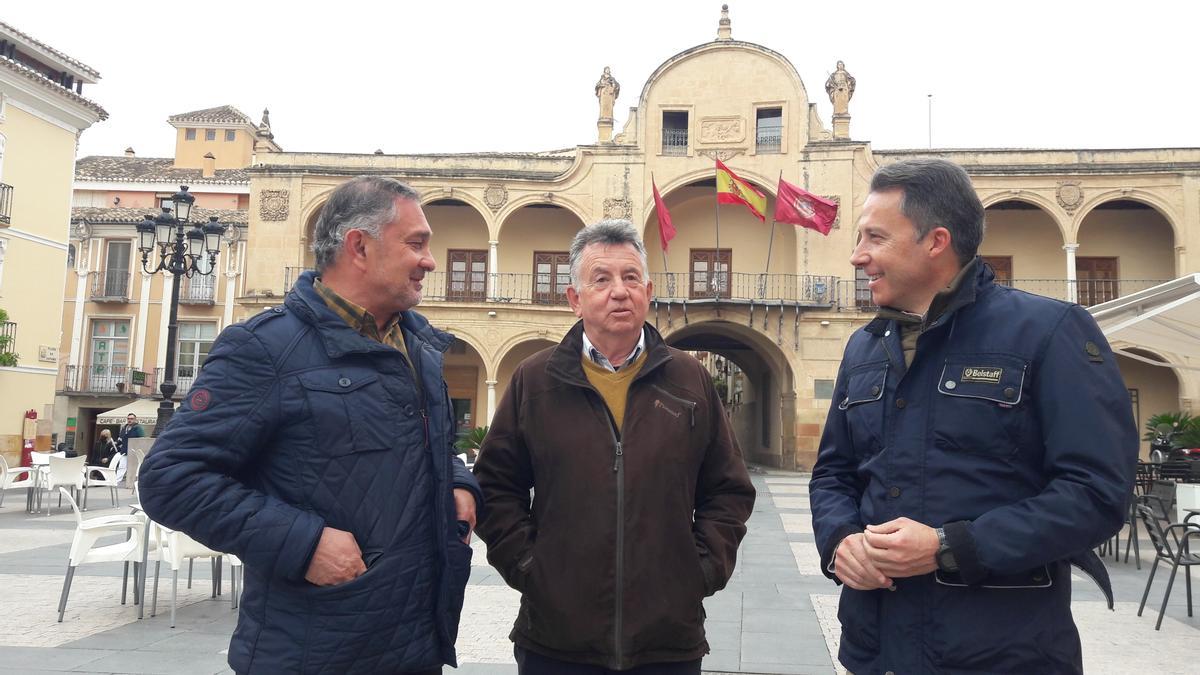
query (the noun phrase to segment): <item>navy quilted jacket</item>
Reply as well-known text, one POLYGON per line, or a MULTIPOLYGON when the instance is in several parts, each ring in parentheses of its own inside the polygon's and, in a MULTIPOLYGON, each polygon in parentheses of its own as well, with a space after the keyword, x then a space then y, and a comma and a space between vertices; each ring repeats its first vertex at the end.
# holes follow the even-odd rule
POLYGON ((465 487, 478 494, 476 481, 452 452, 453 421, 442 373, 443 352, 452 340, 414 312, 404 313, 403 327, 421 386, 414 386, 413 371, 399 351, 359 335, 323 304, 313 289, 313 273, 304 274, 283 304, 222 331, 192 389, 144 464, 139 481, 142 503, 153 520, 186 533, 213 549, 236 554, 245 563, 246 577, 240 616, 229 650, 229 663, 238 673, 391 673, 455 664, 454 640, 470 568, 471 549, 457 538, 452 488, 465 487), (318 588, 303 579, 324 525, 354 533, 369 569, 346 584, 318 588))

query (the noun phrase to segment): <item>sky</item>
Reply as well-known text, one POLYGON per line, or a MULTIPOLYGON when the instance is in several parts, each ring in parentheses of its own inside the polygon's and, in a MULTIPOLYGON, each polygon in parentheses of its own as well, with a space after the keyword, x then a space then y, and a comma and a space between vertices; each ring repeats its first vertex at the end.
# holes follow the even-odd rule
MULTIPOLYGON (((117 155, 130 146, 141 156, 172 156, 175 136, 165 121, 169 115, 231 103, 257 121, 267 106, 277 142, 288 152, 418 153, 550 150, 595 142, 598 107, 593 88, 606 65, 622 86, 615 113, 618 132, 651 72, 682 50, 715 39, 721 3, 692 0, 521 1, 363 2, 308 3, 294 2, 191 3, 32 1, 3 3, 0 20, 95 68, 103 78, 83 91, 111 115, 82 134, 79 155, 117 155)), ((880 1, 734 0, 729 3, 733 38, 780 51, 795 67, 828 126, 832 111, 823 83, 840 59, 858 82, 851 105, 851 136, 879 148, 1095 148, 1200 147, 1200 94, 1195 29, 1200 23, 1200 3, 1184 1, 1028 0, 884 3, 880 1)))

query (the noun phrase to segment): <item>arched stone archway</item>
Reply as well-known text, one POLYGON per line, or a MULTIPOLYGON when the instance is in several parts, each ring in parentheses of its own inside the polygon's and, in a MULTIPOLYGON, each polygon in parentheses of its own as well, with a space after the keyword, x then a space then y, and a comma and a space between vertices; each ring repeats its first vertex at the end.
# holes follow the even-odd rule
MULTIPOLYGON (((1131 404, 1140 435, 1145 431, 1147 420, 1157 413, 1181 411, 1182 384, 1178 373, 1174 368, 1157 366, 1118 354, 1116 360, 1130 394, 1131 404)), ((1168 361, 1161 356, 1146 349, 1132 347, 1126 347, 1122 350, 1144 358, 1164 363, 1168 361)), ((1149 458, 1149 441, 1140 441, 1140 455, 1144 460, 1149 458)))
POLYGON ((487 423, 488 415, 486 407, 487 397, 487 389, 485 383, 487 369, 482 355, 469 343, 460 339, 456 339, 445 354, 443 373, 453 408, 457 433, 461 435, 487 423))
POLYGON ((463 201, 452 198, 443 198, 430 201, 423 205, 423 210, 434 234, 431 243, 431 251, 438 268, 427 275, 425 285, 426 298, 459 302, 482 302, 487 296, 489 247, 487 221, 477 208, 463 201))
POLYGON ((1176 278, 1175 232, 1171 223, 1157 207, 1138 199, 1115 198, 1093 205, 1079 222, 1076 238, 1078 245, 1075 262, 1078 281, 1078 301, 1086 306, 1103 302, 1176 278))
MULTIPOLYGON (((642 225, 650 270, 656 283, 655 296, 661 299, 712 298, 714 281, 725 295, 737 294, 741 297, 754 297, 754 285, 764 270, 782 285, 782 276, 794 276, 797 269, 797 227, 760 221, 742 205, 722 205, 715 207, 715 179, 707 176, 676 187, 662 195, 678 234, 669 244, 667 255, 663 254, 657 214, 652 207, 642 225), (728 281, 721 285, 722 272, 729 273, 728 281), (719 231, 716 223, 719 208, 719 231)), ((774 209, 774 198, 767 187, 754 183, 768 198, 768 213, 774 209)))
POLYGON ((778 467, 793 469, 800 463, 811 466, 811 462, 797 456, 795 419, 796 379, 791 362, 777 346, 762 334, 744 325, 722 320, 703 320, 688 324, 664 336, 669 345, 688 351, 716 353, 737 365, 744 380, 730 383, 730 420, 747 461, 778 467))
POLYGON ((543 338, 529 338, 511 343, 504 352, 497 358, 496 377, 493 384, 495 405, 498 405, 500 399, 507 388, 517 367, 526 359, 544 349, 556 346, 558 342, 543 338))
POLYGON ((998 283, 1007 283, 1027 291, 1062 299, 1067 298, 1067 260, 1062 227, 1051 212, 1032 200, 1016 197, 994 201, 985 208, 985 236, 978 252, 996 273, 998 283))
POLYGON ((501 224, 495 259, 494 296, 512 300, 531 301, 535 304, 566 304, 565 290, 569 282, 567 255, 572 238, 585 224, 576 212, 555 204, 539 202, 527 204, 510 212, 501 224))

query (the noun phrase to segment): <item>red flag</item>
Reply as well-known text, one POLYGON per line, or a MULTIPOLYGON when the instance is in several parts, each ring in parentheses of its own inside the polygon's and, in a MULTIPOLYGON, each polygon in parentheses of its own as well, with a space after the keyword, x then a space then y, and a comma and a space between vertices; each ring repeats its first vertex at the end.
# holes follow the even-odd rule
POLYGON ((835 202, 810 193, 781 179, 779 181, 774 218, 777 222, 791 223, 819 231, 822 235, 828 235, 837 216, 839 205, 835 202))
POLYGON ((669 241, 676 236, 676 230, 673 224, 668 210, 660 195, 657 187, 652 178, 653 196, 659 225, 661 246, 664 252, 667 252, 669 241))

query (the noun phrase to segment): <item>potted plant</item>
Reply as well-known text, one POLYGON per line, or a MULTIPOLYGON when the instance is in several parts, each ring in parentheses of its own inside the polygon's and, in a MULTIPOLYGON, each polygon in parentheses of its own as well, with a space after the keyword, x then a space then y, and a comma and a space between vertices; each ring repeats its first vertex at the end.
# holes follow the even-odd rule
POLYGON ((489 429, 488 425, 474 428, 455 442, 455 448, 462 452, 466 453, 468 457, 468 462, 473 463, 477 457, 483 441, 489 429))

